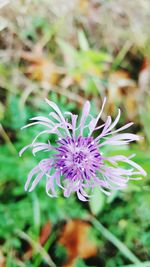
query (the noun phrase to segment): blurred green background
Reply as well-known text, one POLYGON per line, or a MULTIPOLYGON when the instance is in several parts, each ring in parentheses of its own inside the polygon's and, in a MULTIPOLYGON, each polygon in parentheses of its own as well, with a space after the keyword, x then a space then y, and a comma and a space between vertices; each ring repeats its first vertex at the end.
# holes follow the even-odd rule
MULTIPOLYGON (((45 266, 72 267, 106 267, 139 267, 150 266, 150 119, 150 0, 127 1, 119 0, 69 0, 15 0, 8 1, 0 0, 0 6, 0 267, 31 267, 45 266), (96 190, 94 200, 87 203, 81 203, 74 195, 67 199, 60 195, 57 199, 51 199, 45 193, 44 182, 39 185, 32 194, 24 192, 24 184, 29 170, 36 165, 41 156, 33 157, 30 151, 26 152, 22 158, 18 158, 18 153, 21 148, 29 143, 41 128, 37 126, 23 131, 19 129, 28 122, 29 118, 39 115, 48 115, 49 107, 44 103, 45 96, 53 101, 64 111, 70 111, 80 114, 82 106, 87 98, 91 101, 93 115, 98 112, 105 94, 107 98, 107 104, 102 118, 105 122, 106 115, 109 114, 114 118, 119 107, 122 112, 122 118, 119 126, 130 121, 135 121, 131 132, 141 134, 144 138, 141 142, 120 148, 120 152, 126 155, 137 153, 136 160, 149 174, 141 181, 130 182, 128 188, 122 192, 117 192, 110 197, 106 197, 96 190)), ((119 152, 110 147, 105 149, 107 153, 115 154, 119 152)), ((44 142, 47 137, 43 137, 44 142)))

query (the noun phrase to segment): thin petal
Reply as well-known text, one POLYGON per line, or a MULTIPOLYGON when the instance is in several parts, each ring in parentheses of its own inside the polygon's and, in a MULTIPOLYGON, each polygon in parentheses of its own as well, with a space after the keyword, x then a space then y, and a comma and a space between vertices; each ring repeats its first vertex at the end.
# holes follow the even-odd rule
POLYGON ((56 193, 54 181, 56 177, 56 176, 59 174, 55 173, 54 174, 50 176, 51 175, 47 175, 46 186, 46 193, 51 197, 55 197, 58 195, 56 193), (52 193, 49 192, 50 190, 51 192, 52 193))
POLYGON ((128 128, 134 124, 135 123, 131 122, 129 123, 114 131, 107 134, 108 135, 109 134, 113 134, 124 130, 128 128))
POLYGON ((146 176, 147 174, 143 168, 139 165, 131 160, 127 159, 124 161, 126 162, 141 172, 142 175, 146 176))
POLYGON ((53 159, 47 158, 49 159, 44 159, 40 161, 39 165, 39 169, 40 168, 42 172, 46 173, 51 169, 53 161, 53 159))
POLYGON ((65 188, 64 192, 64 196, 68 198, 70 195, 72 191, 72 189, 70 185, 69 187, 65 188))
POLYGON ((80 135, 84 134, 83 133, 83 131, 84 125, 89 114, 90 108, 90 102, 88 101, 86 101, 84 105, 81 118, 80 123, 80 127, 79 125, 80 131, 80 135))
POLYGON ((140 137, 138 135, 127 133, 122 133, 124 134, 119 134, 109 138, 105 141, 100 144, 100 147, 106 145, 106 144, 117 145, 117 141, 119 145, 120 144, 123 144, 134 141, 139 141, 140 137))
POLYGON ((50 101, 47 99, 46 100, 46 101, 50 107, 54 109, 57 114, 58 114, 60 118, 63 123, 64 128, 69 136, 70 136, 70 133, 67 127, 67 124, 63 115, 62 114, 62 113, 58 107, 54 102, 50 101))
POLYGON ((102 114, 106 101, 106 97, 105 97, 103 102, 101 110, 98 116, 96 117, 98 118, 93 118, 93 120, 91 120, 90 125, 90 131, 89 136, 91 136, 100 118, 102 114))
POLYGON ((40 121, 48 123, 54 125, 54 122, 47 118, 43 116, 37 116, 30 119, 31 120, 40 121))
POLYGON ((43 125, 51 129, 52 129, 52 125, 50 125, 47 123, 39 121, 35 121, 37 122, 33 122, 26 125, 21 128, 22 129, 28 128, 28 127, 36 125, 43 125))
POLYGON ((79 200, 86 202, 87 200, 80 192, 78 189, 77 193, 77 197, 78 195, 79 200))
POLYGON ((66 115, 70 115, 72 120, 72 134, 74 138, 76 136, 75 132, 76 134, 76 127, 78 115, 75 115, 70 112, 65 112, 66 115))
POLYGON ((127 163, 131 166, 138 170, 139 170, 140 173, 145 176, 147 175, 144 169, 139 165, 131 160, 129 159, 134 156, 132 154, 130 157, 126 157, 122 155, 116 155, 118 156, 113 156, 108 158, 107 160, 113 163, 116 161, 121 161, 127 163))
POLYGON ((34 189, 40 181, 42 178, 44 174, 44 172, 43 174, 42 172, 38 174, 32 183, 31 188, 30 186, 29 192, 33 191, 34 189))
POLYGON ((48 144, 40 142, 35 143, 33 145, 33 149, 32 150, 34 155, 38 152, 43 150, 44 151, 50 151, 55 150, 55 147, 50 145, 50 143, 48 144))
POLYGON ((32 144, 30 144, 24 147, 20 150, 19 154, 20 158, 25 151, 26 150, 30 147, 32 147, 32 144))
POLYGON ((58 121, 60 124, 61 120, 60 117, 54 112, 50 112, 49 115, 51 117, 55 120, 56 120, 58 124, 58 121))
POLYGON ((108 115, 108 117, 106 121, 103 129, 101 134, 95 139, 97 141, 106 135, 108 131, 109 126, 110 126, 112 120, 110 115, 109 117, 108 115))
POLYGON ((121 112, 119 108, 118 110, 118 114, 115 120, 111 125, 108 130, 109 131, 111 131, 117 124, 120 118, 121 112))
POLYGON ((38 165, 36 166, 29 172, 27 180, 25 186, 25 191, 27 191, 32 178, 33 178, 33 176, 39 172, 39 166, 38 165))

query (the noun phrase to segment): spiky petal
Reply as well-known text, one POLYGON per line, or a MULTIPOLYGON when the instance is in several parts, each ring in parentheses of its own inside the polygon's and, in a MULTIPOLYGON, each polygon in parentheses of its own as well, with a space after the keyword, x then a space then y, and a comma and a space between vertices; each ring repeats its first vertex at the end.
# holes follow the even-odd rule
POLYGON ((116 130, 114 129, 119 121, 121 113, 120 109, 116 118, 113 123, 110 116, 107 117, 106 122, 102 125, 97 127, 97 124, 102 114, 106 100, 105 98, 100 112, 95 119, 90 113, 90 103, 88 100, 84 105, 80 120, 78 120, 78 116, 68 112, 63 115, 58 106, 54 103, 46 99, 46 101, 53 111, 49 113, 49 117, 38 116, 31 119, 32 122, 27 125, 23 128, 39 124, 47 128, 39 133, 34 139, 32 143, 23 148, 20 152, 20 157, 27 148, 31 148, 33 155, 40 151, 44 151, 51 152, 48 157, 40 161, 39 164, 32 169, 29 174, 25 186, 25 190, 33 191, 42 178, 46 176, 46 193, 51 197, 57 197, 57 188, 61 188, 65 197, 69 197, 71 193, 76 192, 78 197, 82 201, 86 201, 89 197, 88 193, 91 188, 97 187, 108 196, 114 190, 122 189, 126 187, 129 180, 139 180, 141 177, 146 175, 146 173, 140 165, 139 165, 130 159, 135 155, 128 157, 121 155, 111 157, 107 157, 101 153, 101 148, 105 146, 120 146, 134 141, 138 141, 140 137, 134 134, 128 133, 119 133, 124 130, 125 130, 134 123, 129 123, 116 130), (42 134, 55 134, 59 137, 54 144, 47 143, 35 142, 42 134), (93 132, 102 130, 94 140, 93 132), (120 167, 117 162, 121 162, 127 165, 127 168, 120 167))

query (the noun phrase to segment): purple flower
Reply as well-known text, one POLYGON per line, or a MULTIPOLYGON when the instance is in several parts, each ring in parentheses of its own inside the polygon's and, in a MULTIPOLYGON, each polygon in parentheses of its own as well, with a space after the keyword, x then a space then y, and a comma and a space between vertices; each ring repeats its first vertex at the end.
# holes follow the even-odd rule
POLYGON ((113 129, 117 124, 120 118, 120 110, 118 110, 118 114, 113 123, 110 116, 107 117, 106 121, 103 125, 96 127, 103 111, 106 100, 105 98, 99 115, 95 118, 90 113, 90 103, 88 100, 84 105, 81 117, 78 123, 78 116, 66 111, 64 116, 56 104, 46 99, 46 101, 53 111, 49 113, 48 118, 42 116, 34 117, 31 123, 23 127, 24 128, 39 124, 45 126, 46 130, 41 131, 34 139, 32 143, 25 147, 20 152, 20 157, 26 149, 30 147, 34 156, 38 151, 45 151, 49 152, 48 156, 39 162, 29 173, 25 186, 25 190, 32 191, 45 175, 46 181, 46 192, 51 197, 57 197, 57 188, 61 188, 65 197, 69 197, 71 193, 76 192, 79 199, 85 201, 89 198, 89 194, 96 186, 103 192, 108 195, 114 190, 126 188, 128 180, 139 180, 141 175, 147 175, 143 168, 131 160, 135 155, 128 157, 121 155, 107 157, 101 153, 103 146, 120 146, 141 139, 137 135, 129 133, 119 133, 134 124, 131 122, 116 130, 113 129), (37 142, 37 140, 42 134, 54 134, 58 136, 54 146, 49 140, 48 143, 37 142), (99 135, 95 138, 92 136, 95 131, 101 131, 99 135), (123 163, 119 168, 119 162, 123 163))

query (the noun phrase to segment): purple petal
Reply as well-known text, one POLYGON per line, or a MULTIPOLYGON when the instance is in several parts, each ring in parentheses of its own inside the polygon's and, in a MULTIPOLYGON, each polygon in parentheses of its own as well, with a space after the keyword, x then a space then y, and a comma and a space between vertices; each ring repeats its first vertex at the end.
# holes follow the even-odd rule
POLYGON ((47 176, 46 185, 46 193, 51 197, 55 197, 58 195, 56 193, 54 181, 56 177, 56 176, 59 174, 55 173, 54 174, 50 176, 51 175, 45 175, 47 176), (50 190, 51 192, 52 193, 49 192, 50 190))
POLYGON ((55 150, 54 149, 56 148, 54 147, 49 144, 42 143, 38 142, 39 143, 34 143, 33 146, 34 146, 33 151, 34 156, 37 152, 44 150, 45 151, 55 150))
POLYGON ((50 170, 51 170, 52 165, 53 161, 53 159, 47 158, 49 159, 44 159, 40 161, 39 165, 39 169, 40 168, 42 172, 46 173, 50 170))
POLYGON ((77 197, 78 195, 79 200, 86 202, 87 200, 79 191, 78 189, 77 193, 77 197))
POLYGON ((55 120, 56 120, 58 124, 58 121, 60 124, 61 120, 60 117, 54 112, 50 112, 49 115, 51 117, 55 120))
POLYGON ((31 188, 30 186, 29 192, 33 191, 34 189, 40 181, 44 174, 44 173, 41 172, 41 174, 40 172, 32 183, 31 188))
POLYGON ((101 110, 98 116, 96 117, 98 118, 93 118, 93 120, 91 120, 90 125, 90 131, 89 136, 91 136, 100 118, 102 114, 106 101, 106 97, 105 97, 103 102, 101 110))
POLYGON ((57 105, 53 102, 48 100, 47 98, 46 101, 50 107, 54 109, 55 111, 59 116, 62 122, 63 122, 64 128, 66 131, 67 133, 69 137, 70 135, 70 133, 67 127, 67 124, 60 110, 57 105))
POLYGON ((119 108, 118 110, 118 114, 115 120, 111 125, 108 130, 109 131, 111 131, 117 124, 120 118, 121 113, 119 108))
POLYGON ((76 136, 75 131, 76 133, 76 128, 77 120, 78 116, 73 114, 70 112, 65 112, 66 115, 70 115, 72 120, 72 132, 73 138, 76 136))
POLYGON ((27 191, 32 178, 33 178, 33 176, 39 172, 39 166, 38 165, 36 166, 29 172, 27 180, 25 186, 25 191, 27 191))
POLYGON ((108 158, 109 161, 120 161, 125 162, 137 169, 141 172, 141 175, 142 173, 145 177, 146 173, 141 166, 129 159, 135 155, 130 155, 132 156, 128 157, 121 155, 116 155, 118 156, 113 156, 108 158))
POLYGON ((35 121, 37 122, 33 122, 26 125, 21 128, 22 129, 24 129, 31 126, 38 125, 43 125, 51 129, 52 129, 52 126, 51 126, 47 123, 39 121, 35 121))
POLYGON ((83 133, 83 131, 84 125, 89 114, 90 108, 90 102, 88 101, 86 101, 84 105, 81 118, 80 123, 80 127, 79 125, 80 131, 80 135, 84 134, 83 133))
POLYGON ((107 134, 108 135, 109 134, 113 134, 124 130, 128 128, 134 124, 135 123, 131 122, 129 123, 114 131, 107 134))
POLYGON ((99 147, 103 146, 107 144, 115 145, 124 144, 134 141, 137 141, 141 138, 137 135, 128 133, 123 133, 125 134, 119 134, 109 138, 105 141, 100 144, 99 147), (124 141, 121 141, 122 140, 124 141))
POLYGON ((26 146, 20 150, 19 154, 20 158, 25 151, 27 149, 30 147, 32 147, 32 144, 30 144, 26 146))
POLYGON ((54 125, 54 122, 47 118, 43 116, 37 116, 30 119, 31 120, 40 121, 48 123, 54 125))
POLYGON ((108 129, 110 125, 112 120, 110 116, 109 115, 106 121, 103 129, 101 134, 95 139, 97 141, 103 137, 105 136, 108 131, 108 129))

